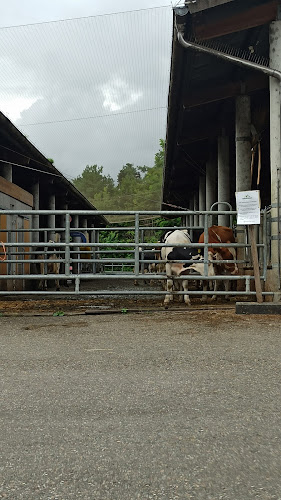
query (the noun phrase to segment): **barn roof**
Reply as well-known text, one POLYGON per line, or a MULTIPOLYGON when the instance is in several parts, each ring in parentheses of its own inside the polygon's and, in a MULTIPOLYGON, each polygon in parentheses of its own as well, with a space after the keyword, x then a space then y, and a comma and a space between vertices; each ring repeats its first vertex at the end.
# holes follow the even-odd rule
POLYGON ((189 10, 192 14, 198 12, 215 7, 224 4, 234 1, 235 0, 186 0, 185 3, 189 10))
POLYGON ((207 54, 183 48, 177 40, 178 29, 182 32, 185 39, 199 41, 211 46, 227 46, 228 50, 239 51, 240 57, 249 58, 259 61, 261 57, 268 58, 269 50, 269 23, 277 18, 278 0, 212 0, 186 0, 185 7, 174 9, 174 31, 172 49, 167 122, 165 163, 163 183, 163 197, 162 208, 167 210, 167 203, 186 206, 190 194, 198 189, 199 176, 205 173, 205 166, 210 150, 210 144, 215 142, 222 128, 230 137, 234 137, 235 114, 235 97, 245 92, 251 95, 253 120, 257 130, 262 130, 266 136, 268 127, 268 77, 251 69, 245 69, 207 54))
MULTIPOLYGON (((30 191, 32 185, 37 178, 40 183, 44 185, 44 192, 41 191, 44 201, 51 194, 56 194, 57 201, 62 203, 67 202, 70 210, 83 210, 88 211, 96 209, 84 195, 68 180, 63 175, 16 127, 4 114, 0 112, 0 144, 1 160, 13 164, 13 182, 27 191, 30 191)), ((100 215, 92 216, 97 225, 104 226, 107 224, 106 218, 100 215)), ((48 207, 44 206, 45 210, 48 207)))

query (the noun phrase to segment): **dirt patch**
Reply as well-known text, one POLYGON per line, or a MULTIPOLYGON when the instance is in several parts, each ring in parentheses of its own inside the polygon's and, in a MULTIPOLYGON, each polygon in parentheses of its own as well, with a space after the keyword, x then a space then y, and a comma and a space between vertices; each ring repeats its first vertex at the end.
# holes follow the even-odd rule
MULTIPOLYGON (((24 327, 23 330, 27 330, 28 331, 32 330, 36 330, 44 328, 57 328, 57 322, 55 323, 49 323, 42 325, 36 324, 35 326, 34 324, 24 327)), ((87 322, 73 322, 73 321, 70 323, 60 323, 60 327, 67 328, 79 327, 80 328, 89 326, 87 322)))

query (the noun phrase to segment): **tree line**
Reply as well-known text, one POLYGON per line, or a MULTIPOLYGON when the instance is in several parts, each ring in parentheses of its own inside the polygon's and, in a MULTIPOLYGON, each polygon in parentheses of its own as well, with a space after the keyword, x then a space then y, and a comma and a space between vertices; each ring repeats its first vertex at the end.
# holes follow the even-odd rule
POLYGON ((164 159, 164 152, 165 144, 164 140, 160 140, 160 150, 155 155, 153 167, 143 166, 135 166, 131 163, 126 163, 120 170, 118 174, 116 184, 110 175, 104 175, 102 166, 94 165, 87 165, 82 174, 73 179, 73 183, 78 190, 99 210, 160 210, 161 204, 161 195, 164 159))

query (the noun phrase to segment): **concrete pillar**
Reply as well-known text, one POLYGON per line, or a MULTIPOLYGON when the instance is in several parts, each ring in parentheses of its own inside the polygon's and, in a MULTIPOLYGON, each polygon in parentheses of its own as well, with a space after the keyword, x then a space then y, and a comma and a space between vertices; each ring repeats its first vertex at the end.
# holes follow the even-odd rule
MULTIPOLYGON (((236 191, 246 191, 251 189, 251 108, 250 97, 246 95, 241 95, 236 98, 236 191)), ((245 243, 245 226, 237 226, 237 243, 245 243)), ((238 260, 244 260, 246 255, 244 248, 237 248, 237 256, 238 260)), ((238 264, 239 274, 244 274, 243 269, 243 264, 238 264)))
MULTIPOLYGON (((72 230, 74 231, 78 231, 79 225, 79 216, 80 215, 76 214, 72 216, 73 224, 72 230)), ((78 240, 77 239, 73 239, 75 240, 73 241, 79 241, 79 237, 78 240)))
MULTIPOLYGON (((60 226, 62 229, 61 237, 61 241, 65 242, 65 235, 66 219, 66 215, 61 215, 60 220, 60 226)), ((62 204, 61 209, 62 210, 68 210, 68 203, 66 202, 62 204)))
MULTIPOLYGON (((213 203, 217 202, 216 189, 216 182, 217 166, 216 161, 214 158, 210 158, 210 159, 206 164, 206 210, 209 211, 213 203)), ((209 218, 209 226, 210 226, 214 223, 213 218, 211 215, 209 218)))
POLYGON ((87 233, 88 223, 88 221, 86 217, 82 217, 81 220, 81 227, 86 229, 85 230, 84 232, 83 230, 83 235, 84 233, 86 237, 87 233))
POLYGON ((4 178, 8 181, 12 183, 13 173, 13 168, 11 164, 7 163, 8 164, 2 164, 1 175, 4 178))
MULTIPOLYGON (((271 180, 271 246, 271 258, 272 270, 268 272, 268 289, 275 292, 274 300, 280 300, 280 276, 278 271, 280 255, 281 251, 279 246, 281 234, 278 240, 278 202, 280 208, 280 198, 278 201, 278 183, 281 184, 281 148, 280 139, 281 135, 280 126, 280 108, 281 104, 280 87, 280 82, 275 78, 269 77, 270 91, 270 158, 271 180)), ((281 19, 271 23, 269 32, 270 50, 270 67, 275 68, 281 72, 281 19)), ((281 227, 281 222, 279 219, 279 227, 281 227)), ((279 207, 279 215, 281 211, 279 207)))
POLYGON ((236 190, 240 191, 251 190, 251 120, 250 97, 246 95, 241 95, 236 98, 236 190))
MULTIPOLYGON (((71 252, 72 256, 74 259, 78 259, 80 254, 79 253, 79 249, 80 237, 74 237, 73 240, 73 242, 78 244, 77 247, 71 247, 71 252)), ((75 227, 71 228, 75 231, 77 231, 79 227, 79 215, 77 214, 75 215, 73 215, 73 226, 75 227)), ((79 267, 80 269, 79 263, 75 262, 74 264, 73 262, 73 271, 76 275, 79 271, 79 267)))
MULTIPOLYGON (((201 211, 205 211, 206 209, 206 177, 204 176, 200 176, 199 179, 199 210, 201 211)), ((199 217, 199 224, 204 227, 204 217, 205 216, 201 215, 199 217)))
MULTIPOLYGON (((49 216, 48 214, 48 226, 50 229, 50 231, 48 231, 48 239, 54 241, 55 241, 55 235, 56 219, 54 214, 50 214, 49 216)), ((48 204, 48 209, 51 210, 55 210, 56 206, 56 201, 55 194, 51 194, 49 197, 48 204)))
MULTIPOLYGON (((193 198, 193 209, 197 211, 199 210, 199 205, 198 192, 195 192, 193 198)), ((194 226, 198 226, 199 224, 199 217, 198 215, 194 215, 194 226)))
MULTIPOLYGON (((192 212, 194 208, 194 204, 193 195, 190 195, 189 203, 188 207, 192 212)), ((190 226, 194 226, 194 215, 191 215, 189 216, 190 226)))
MULTIPOLYGON (((223 134, 222 136, 218 137, 218 202, 230 202, 230 193, 229 170, 230 172, 229 163, 229 138, 223 134)), ((229 227, 230 219, 228 215, 218 215, 218 225, 226 226, 229 227)), ((223 205, 218 205, 218 210, 226 210, 229 208, 227 206, 222 204, 223 205)))
MULTIPOLYGON (((181 224, 183 227, 187 227, 188 225, 188 217, 189 216, 185 215, 181 217, 181 224)), ((143 231, 142 232, 143 234, 143 231)))
MULTIPOLYGON (((82 231, 85 237, 87 242, 89 242, 89 233, 87 229, 88 227, 88 221, 87 217, 81 217, 81 221, 80 222, 83 229, 83 231, 82 231)), ((81 258, 84 259, 88 259, 90 262, 91 256, 91 249, 89 252, 89 249, 84 249, 84 250, 81 254, 81 258)), ((91 271, 90 267, 87 263, 83 263, 82 266, 84 271, 89 272, 91 271)))
MULTIPOLYGON (((39 215, 33 215, 32 218, 32 228, 34 229, 38 229, 38 231, 34 231, 32 234, 32 242, 39 242, 40 237, 39 236, 39 229, 40 225, 39 220, 39 215)), ((39 182, 36 182, 32 187, 33 201, 33 206, 34 210, 39 210, 39 203, 40 199, 39 192, 39 182)))

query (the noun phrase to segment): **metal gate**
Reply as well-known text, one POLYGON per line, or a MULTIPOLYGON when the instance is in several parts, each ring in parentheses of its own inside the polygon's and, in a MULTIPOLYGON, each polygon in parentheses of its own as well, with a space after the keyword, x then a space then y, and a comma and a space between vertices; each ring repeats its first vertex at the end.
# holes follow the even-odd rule
MULTIPOLYGON (((208 247, 221 247, 221 243, 208 244, 208 233, 209 219, 219 215, 226 214, 236 219, 236 211, 150 211, 146 212, 126 211, 67 211, 63 210, 21 211, 1 210, 1 215, 6 216, 7 223, 6 227, 1 227, 0 276, 0 295, 93 295, 167 295, 166 291, 161 288, 160 283, 166 281, 165 271, 146 274, 145 265, 156 261, 144 259, 144 253, 149 250, 159 253, 166 243, 159 243, 159 234, 176 229, 187 229, 194 241, 190 246, 201 249, 204 260, 204 276, 186 276, 178 279, 187 279, 197 283, 211 279, 208 275, 208 247), (84 220, 97 215, 130 217, 132 221, 127 227, 110 224, 107 228, 91 227, 72 227, 74 215, 80 216, 84 220), (132 283, 136 280, 142 283, 149 278, 154 281, 155 287, 130 287, 120 290, 114 289, 114 283, 132 283), (157 218, 173 218, 181 218, 182 225, 160 227, 153 222, 157 218), (44 216, 53 214, 56 221, 64 221, 54 227, 44 227, 38 223, 44 216), (27 218, 34 220, 37 215, 37 225, 15 224, 15 220, 27 218), (97 291, 96 280, 105 284, 111 281, 113 285, 111 289, 100 287, 97 291), (199 216, 197 220, 203 221, 203 225, 186 224, 193 216, 199 216), (204 231, 205 243, 198 244, 196 235, 204 231), (50 262, 59 266, 59 274, 55 273, 53 268, 49 273, 50 262), (58 278, 62 288, 58 291, 51 287, 58 278), (39 283, 46 280, 48 284, 47 290, 39 288, 39 283), (47 241, 49 233, 56 236, 52 242, 47 241), (152 222, 147 225, 148 217, 152 222), (71 287, 65 286, 71 282, 71 287)), ((243 287, 226 292, 222 290, 204 292, 204 295, 250 296, 255 294, 251 282, 255 279, 251 272, 250 246, 245 232, 245 244, 223 244, 224 247, 244 247, 245 259, 235 262, 244 268, 241 274, 233 276, 213 276, 212 280, 229 280, 243 283, 243 287)), ((257 229, 258 250, 261 275, 261 281, 265 281, 270 249, 270 238, 268 234, 268 213, 264 209, 261 213, 261 224, 257 229)), ((196 285, 194 289, 189 291, 189 295, 202 295, 202 289, 196 285)), ((185 292, 173 290, 172 294, 179 295, 185 292)), ((233 261, 222 261, 222 263, 233 263, 233 261)), ((262 292, 270 296, 272 292, 262 292)), ((186 263, 192 261, 180 261, 186 263)))

